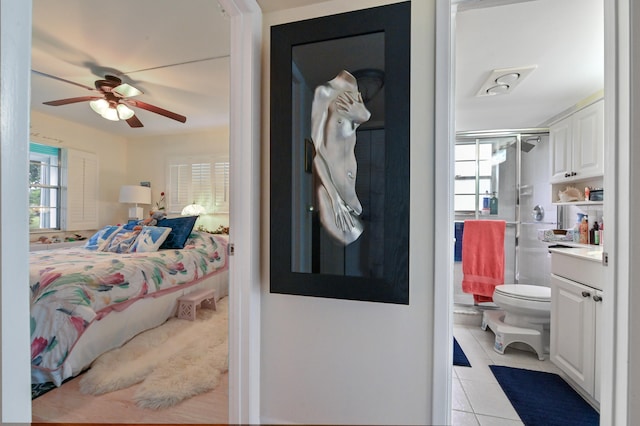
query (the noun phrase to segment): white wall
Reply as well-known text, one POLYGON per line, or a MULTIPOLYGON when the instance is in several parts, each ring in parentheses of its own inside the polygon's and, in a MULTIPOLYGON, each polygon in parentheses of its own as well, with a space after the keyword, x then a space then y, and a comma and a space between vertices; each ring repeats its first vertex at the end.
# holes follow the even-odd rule
MULTIPOLYGON (((69 148, 94 153, 98 156, 99 170, 99 226, 120 223, 126 220, 128 206, 118 202, 120 186, 130 184, 138 184, 142 181, 151 181, 153 203, 160 199, 160 192, 166 190, 166 178, 167 160, 173 156, 229 156, 229 130, 227 126, 211 130, 189 133, 130 138, 114 135, 35 111, 31 111, 30 140, 35 142, 63 148, 69 148)), ((228 214, 204 215, 197 223, 212 231, 220 225, 229 226, 228 214)), ((146 216, 151 206, 143 206, 146 216)))
MULTIPOLYGON (((153 204, 160 199, 160 193, 166 190, 167 180, 166 172, 168 160, 173 157, 180 156, 203 156, 213 157, 229 155, 229 128, 227 126, 205 131, 189 133, 130 138, 127 151, 129 163, 127 170, 127 181, 133 184, 143 181, 151 181, 152 199, 153 204)), ((215 230, 219 225, 229 226, 229 214, 202 215, 198 220, 196 226, 201 225, 210 230, 215 230)), ((145 206, 145 216, 148 212, 150 206, 145 206)))
POLYGON ((61 148, 70 148, 97 154, 99 171, 98 182, 99 187, 98 202, 99 226, 121 222, 127 215, 127 206, 118 202, 120 186, 126 184, 127 156, 127 150, 126 139, 69 121, 57 118, 35 111, 31 111, 30 136, 31 141, 61 148))
POLYGON ((264 36, 263 96, 262 221, 261 379, 261 422, 349 424, 431 424, 432 349, 429 344, 433 339, 433 244, 434 216, 432 204, 434 189, 434 91, 435 1, 412 1, 411 119, 410 306, 273 294, 269 293, 269 56, 270 26, 282 23, 370 7, 393 2, 364 0, 348 2, 336 0, 265 15, 264 36))

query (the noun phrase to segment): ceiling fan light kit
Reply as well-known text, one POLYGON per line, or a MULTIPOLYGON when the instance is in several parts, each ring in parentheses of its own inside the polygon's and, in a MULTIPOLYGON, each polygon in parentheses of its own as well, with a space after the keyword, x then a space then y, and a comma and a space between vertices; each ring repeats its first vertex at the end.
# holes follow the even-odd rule
POLYGON ((129 106, 143 109, 183 123, 186 122, 187 117, 141 101, 130 100, 129 97, 141 95, 143 92, 136 88, 126 83, 122 83, 121 79, 112 75, 106 75, 104 79, 94 81, 95 89, 88 86, 44 73, 36 70, 31 70, 36 74, 85 88, 91 91, 98 92, 103 96, 85 96, 44 102, 45 105, 58 106, 88 101, 92 110, 107 120, 116 121, 122 120, 127 122, 130 127, 135 128, 144 127, 139 119, 135 116, 135 112, 129 106))
POLYGON ((134 115, 134 111, 125 105, 119 103, 114 105, 109 102, 105 99, 99 99, 97 100, 90 101, 90 106, 96 113, 100 115, 104 118, 112 121, 127 120, 134 115))

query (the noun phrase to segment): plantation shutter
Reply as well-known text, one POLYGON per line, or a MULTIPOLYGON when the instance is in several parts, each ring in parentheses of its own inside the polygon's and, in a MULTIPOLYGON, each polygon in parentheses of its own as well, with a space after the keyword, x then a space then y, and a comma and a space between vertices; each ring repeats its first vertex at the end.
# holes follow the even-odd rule
POLYGON ((173 158, 169 160, 168 171, 167 212, 180 214, 183 208, 188 204, 195 203, 203 206, 208 214, 215 213, 228 213, 229 173, 229 163, 227 158, 213 159, 215 158, 199 157, 193 157, 173 158))
POLYGON ((204 207, 207 212, 211 212, 213 205, 212 174, 212 165, 209 161, 205 163, 195 163, 191 165, 192 177, 191 202, 198 204, 204 207))
POLYGON ((215 186, 214 197, 214 207, 216 213, 229 213, 229 171, 230 165, 229 161, 218 161, 214 163, 215 186))
POLYGON ((63 151, 63 169, 67 172, 63 174, 63 188, 62 195, 67 201, 63 201, 62 228, 69 231, 92 229, 97 229, 98 225, 98 163, 96 154, 69 149, 63 151))
POLYGON ((167 202, 167 213, 180 213, 184 207, 193 201, 189 201, 190 175, 190 164, 183 163, 181 164, 169 164, 169 178, 167 202))

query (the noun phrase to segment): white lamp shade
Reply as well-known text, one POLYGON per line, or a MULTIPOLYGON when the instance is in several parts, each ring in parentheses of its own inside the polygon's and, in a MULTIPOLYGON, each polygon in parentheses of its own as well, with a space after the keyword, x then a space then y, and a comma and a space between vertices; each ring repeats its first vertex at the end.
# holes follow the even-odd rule
POLYGON ((198 216, 206 213, 206 211, 204 207, 200 205, 194 203, 188 205, 184 207, 181 213, 182 215, 187 216, 198 216))
POLYGON ((118 104, 116 108, 117 110, 118 115, 121 120, 126 120, 130 118, 134 115, 134 111, 130 109, 130 108, 123 104, 118 104))
POLYGON ((93 110, 97 113, 101 115, 102 115, 107 108, 109 108, 109 104, 107 100, 105 99, 97 99, 99 100, 94 100, 90 102, 90 105, 93 110))
POLYGON ((119 119, 118 114, 115 108, 109 107, 101 114, 103 118, 113 121, 118 121, 119 119))
POLYGON ((119 202, 123 203, 140 204, 151 204, 151 189, 148 187, 133 185, 126 185, 121 187, 120 192, 119 198, 119 202))

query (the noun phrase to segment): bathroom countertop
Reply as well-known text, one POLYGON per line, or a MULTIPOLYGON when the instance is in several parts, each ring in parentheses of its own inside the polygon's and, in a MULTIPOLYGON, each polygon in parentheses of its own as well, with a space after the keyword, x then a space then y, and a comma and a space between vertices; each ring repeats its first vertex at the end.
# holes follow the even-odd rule
POLYGON ((559 247, 555 246, 557 247, 549 248, 549 252, 561 254, 574 257, 585 260, 597 262, 602 262, 602 256, 603 250, 601 246, 581 247, 559 247))

